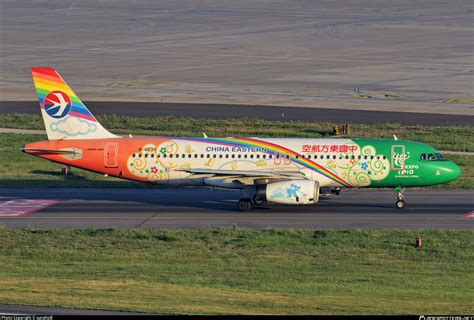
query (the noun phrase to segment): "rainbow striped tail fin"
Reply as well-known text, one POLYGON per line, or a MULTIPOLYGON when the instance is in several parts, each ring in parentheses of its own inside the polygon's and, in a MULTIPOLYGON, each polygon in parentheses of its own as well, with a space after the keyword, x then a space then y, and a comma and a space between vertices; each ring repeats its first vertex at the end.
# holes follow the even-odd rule
POLYGON ((32 74, 35 85, 42 114, 49 140, 66 139, 89 139, 120 138, 104 129, 104 128, 70 88, 56 71, 55 69, 48 67, 32 67, 32 74))

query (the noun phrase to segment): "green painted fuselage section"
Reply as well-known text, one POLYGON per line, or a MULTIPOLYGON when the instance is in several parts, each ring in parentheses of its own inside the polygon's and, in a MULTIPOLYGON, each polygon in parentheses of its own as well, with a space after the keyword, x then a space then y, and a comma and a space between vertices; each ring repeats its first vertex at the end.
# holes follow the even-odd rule
POLYGON ((375 139, 361 139, 355 138, 351 140, 360 147, 361 159, 356 158, 352 168, 359 168, 359 172, 353 173, 355 175, 360 174, 360 169, 365 167, 364 173, 359 179, 370 178, 370 183, 365 187, 413 187, 428 186, 446 183, 456 179, 460 174, 460 169, 456 164, 451 161, 444 159, 429 160, 427 155, 439 153, 437 150, 430 146, 421 143, 401 140, 375 139), (366 159, 364 152, 369 155, 366 159), (384 175, 379 179, 377 175, 384 175), (426 155, 423 160, 421 155, 426 155))

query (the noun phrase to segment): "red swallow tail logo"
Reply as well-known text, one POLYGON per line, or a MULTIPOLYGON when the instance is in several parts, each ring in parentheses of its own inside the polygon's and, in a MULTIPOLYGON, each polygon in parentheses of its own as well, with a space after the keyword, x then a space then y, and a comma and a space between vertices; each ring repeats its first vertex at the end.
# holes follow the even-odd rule
POLYGON ((52 91, 45 96, 44 101, 44 109, 48 115, 54 118, 61 118, 67 115, 71 108, 71 101, 68 95, 61 91, 52 91))

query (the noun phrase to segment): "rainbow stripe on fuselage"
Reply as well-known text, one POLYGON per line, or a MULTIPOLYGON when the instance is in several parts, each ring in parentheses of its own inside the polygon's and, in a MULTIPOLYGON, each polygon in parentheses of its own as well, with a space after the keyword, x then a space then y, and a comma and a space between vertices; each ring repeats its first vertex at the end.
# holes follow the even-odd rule
POLYGON ((297 152, 282 146, 267 141, 245 138, 194 138, 174 138, 174 140, 184 140, 205 143, 219 144, 220 145, 234 147, 244 147, 261 148, 266 150, 268 154, 273 154, 277 153, 289 156, 292 162, 296 163, 316 172, 346 187, 352 187, 352 185, 329 170, 313 161, 307 158, 303 158, 300 156, 296 159, 297 152))
POLYGON ((47 94, 54 91, 61 91, 68 95, 71 101, 71 110, 67 115, 97 122, 96 118, 92 114, 53 68, 32 68, 32 74, 35 85, 39 103, 41 109, 44 109, 44 101, 47 94))

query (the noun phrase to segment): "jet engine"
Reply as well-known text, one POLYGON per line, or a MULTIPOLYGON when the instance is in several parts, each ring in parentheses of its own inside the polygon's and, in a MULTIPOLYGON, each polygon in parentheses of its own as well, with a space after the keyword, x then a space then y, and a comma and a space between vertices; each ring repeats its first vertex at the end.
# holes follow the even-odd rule
POLYGON ((257 186, 256 195, 256 201, 265 201, 284 204, 313 204, 318 202, 319 196, 319 182, 314 180, 290 180, 286 181, 281 181, 257 186))

